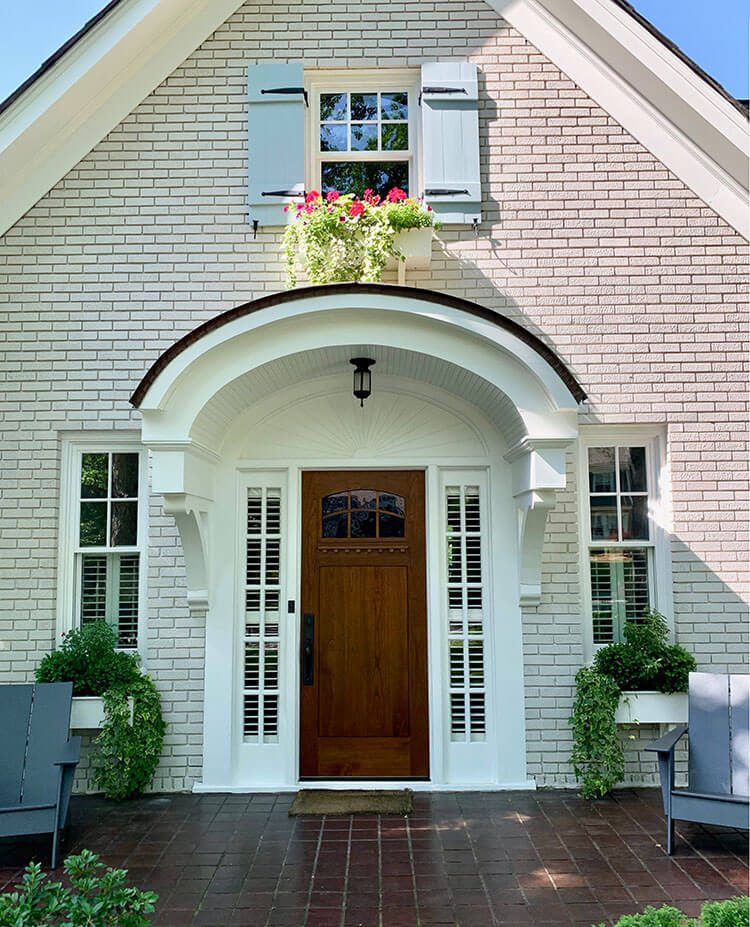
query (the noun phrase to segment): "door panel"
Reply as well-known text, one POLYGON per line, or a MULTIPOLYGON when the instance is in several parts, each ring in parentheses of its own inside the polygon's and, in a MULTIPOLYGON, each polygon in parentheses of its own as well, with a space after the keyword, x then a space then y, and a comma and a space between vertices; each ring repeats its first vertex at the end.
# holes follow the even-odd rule
POLYGON ((302 612, 314 615, 313 680, 301 686, 301 777, 426 777, 428 773, 428 734, 424 503, 424 473, 415 471, 333 471, 303 473, 303 507, 302 612))

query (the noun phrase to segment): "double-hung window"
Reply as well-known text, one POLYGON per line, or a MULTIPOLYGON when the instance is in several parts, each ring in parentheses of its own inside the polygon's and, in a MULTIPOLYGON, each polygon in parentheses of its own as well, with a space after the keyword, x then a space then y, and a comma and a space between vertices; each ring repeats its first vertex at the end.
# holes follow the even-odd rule
POLYGON ((602 440, 590 436, 584 441, 582 459, 585 470, 583 529, 586 551, 587 588, 590 610, 591 630, 590 639, 594 647, 622 639, 625 621, 642 619, 647 609, 654 608, 669 613, 664 567, 663 531, 655 515, 662 510, 660 487, 659 444, 656 439, 624 434, 621 440, 602 440))
POLYGON ((415 152, 417 133, 415 122, 418 92, 415 76, 407 72, 390 72, 365 78, 349 73, 312 81, 311 118, 312 175, 308 188, 314 188, 325 194, 332 190, 362 196, 366 188, 383 197, 395 186, 414 196, 418 189, 415 152))
POLYGON ((124 649, 136 649, 141 645, 145 583, 145 454, 136 444, 92 445, 74 441, 67 444, 64 459, 64 483, 61 534, 61 551, 60 622, 62 631, 104 619, 117 630, 119 646, 124 649))

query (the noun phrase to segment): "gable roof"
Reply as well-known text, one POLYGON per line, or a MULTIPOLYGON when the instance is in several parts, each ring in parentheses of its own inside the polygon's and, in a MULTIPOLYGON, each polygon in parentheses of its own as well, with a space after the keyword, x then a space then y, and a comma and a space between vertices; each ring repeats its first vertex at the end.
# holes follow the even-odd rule
MULTIPOLYGON (((488 4, 561 69, 741 234, 749 238, 748 199, 747 113, 743 105, 624 0, 487 0, 488 4)), ((0 236, 5 232, 144 99, 242 4, 243 0, 111 0, 0 105, 0 173, 8 182, 0 200, 0 236)))

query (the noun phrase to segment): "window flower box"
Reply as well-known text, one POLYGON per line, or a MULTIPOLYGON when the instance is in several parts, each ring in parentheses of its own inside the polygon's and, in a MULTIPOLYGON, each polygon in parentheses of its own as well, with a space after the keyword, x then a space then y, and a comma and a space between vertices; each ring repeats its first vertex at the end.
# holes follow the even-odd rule
POLYGON ((660 724, 671 725, 687 723, 688 717, 688 698, 687 693, 673 693, 669 694, 653 691, 622 692, 615 718, 617 724, 660 724))
MULTIPOLYGON (((85 697, 73 697, 72 703, 70 727, 73 730, 100 730, 104 722, 104 698, 95 696, 85 697)), ((133 697, 128 699, 131 725, 133 720, 133 697)))
POLYGON ((433 228, 429 227, 402 230, 396 234, 394 246, 404 257, 406 261, 401 261, 390 255, 386 262, 386 269, 395 269, 400 265, 409 270, 425 270, 429 268, 431 260, 432 250, 433 228))

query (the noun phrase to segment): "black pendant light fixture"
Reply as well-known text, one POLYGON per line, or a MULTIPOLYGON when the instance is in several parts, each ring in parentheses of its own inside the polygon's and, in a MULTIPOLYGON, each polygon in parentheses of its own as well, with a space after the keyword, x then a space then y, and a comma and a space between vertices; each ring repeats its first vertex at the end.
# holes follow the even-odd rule
POLYGON ((364 406, 364 400, 368 398, 371 394, 371 380, 372 376, 370 368, 376 363, 375 359, 358 357, 359 358, 353 358, 349 361, 355 368, 353 375, 353 395, 360 400, 360 406, 364 406))

